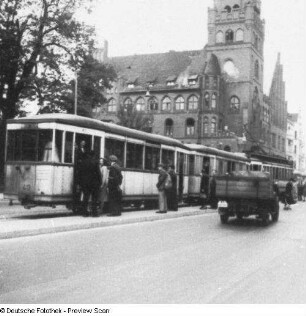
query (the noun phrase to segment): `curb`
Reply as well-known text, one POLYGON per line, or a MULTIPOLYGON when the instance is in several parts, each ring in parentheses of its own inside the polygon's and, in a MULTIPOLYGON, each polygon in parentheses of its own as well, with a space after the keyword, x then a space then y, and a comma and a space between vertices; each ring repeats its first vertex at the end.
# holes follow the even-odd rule
POLYGON ((85 222, 83 223, 63 226, 38 228, 39 229, 30 229, 20 230, 5 232, 0 232, 0 240, 17 238, 24 237, 29 237, 39 235, 54 233, 68 232, 72 231, 89 229, 123 225, 133 224, 143 222, 150 222, 184 217, 191 216, 203 215, 218 212, 215 210, 208 209, 206 210, 183 211, 176 213, 176 212, 164 214, 156 214, 142 217, 128 218, 116 218, 116 220, 108 221, 103 221, 103 216, 101 221, 88 223, 85 222))

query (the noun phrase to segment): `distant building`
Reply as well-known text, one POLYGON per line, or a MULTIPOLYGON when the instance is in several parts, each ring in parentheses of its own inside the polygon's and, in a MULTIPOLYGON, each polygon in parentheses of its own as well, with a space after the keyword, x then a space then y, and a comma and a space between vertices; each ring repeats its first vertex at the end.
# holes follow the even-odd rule
POLYGON ((203 144, 231 151, 255 151, 285 157, 287 106, 285 99, 285 85, 283 81, 283 72, 279 54, 277 60, 269 96, 263 94, 263 79, 264 69, 263 48, 265 36, 265 21, 261 19, 261 2, 257 0, 214 0, 214 7, 208 9, 208 42, 202 50, 176 52, 172 51, 166 53, 115 57, 109 59, 117 71, 119 78, 107 95, 108 101, 95 116, 101 119, 117 122, 116 114, 119 107, 132 105, 152 118, 152 132, 173 137, 187 143, 203 144))

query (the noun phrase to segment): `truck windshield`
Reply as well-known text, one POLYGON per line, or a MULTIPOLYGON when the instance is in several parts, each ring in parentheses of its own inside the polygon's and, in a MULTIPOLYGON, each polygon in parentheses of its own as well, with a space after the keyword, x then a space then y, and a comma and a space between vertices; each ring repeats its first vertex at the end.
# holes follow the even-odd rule
POLYGON ((59 162, 59 156, 58 149, 54 147, 53 161, 52 158, 52 140, 53 130, 12 130, 8 131, 7 148, 7 161, 22 161, 45 162, 59 162))

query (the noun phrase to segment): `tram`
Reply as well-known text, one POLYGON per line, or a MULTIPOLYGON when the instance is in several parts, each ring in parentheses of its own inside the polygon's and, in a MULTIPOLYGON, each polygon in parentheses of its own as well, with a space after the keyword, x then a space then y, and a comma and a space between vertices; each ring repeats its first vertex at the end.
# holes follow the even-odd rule
MULTIPOLYGON (((256 163, 263 168, 272 168, 271 164, 257 158, 252 160, 246 154, 229 152, 201 145, 191 144, 184 144, 178 140, 160 135, 143 132, 89 118, 67 114, 45 114, 36 116, 7 120, 6 144, 5 181, 4 199, 18 200, 25 205, 45 205, 54 206, 60 204, 71 206, 73 195, 74 170, 76 151, 81 142, 85 141, 88 150, 93 150, 96 154, 97 158, 102 157, 106 159, 111 155, 116 155, 122 168, 123 180, 122 186, 123 202, 137 204, 150 204, 157 200, 158 194, 156 186, 158 175, 157 167, 159 162, 169 165, 174 165, 178 176, 178 194, 179 200, 187 200, 199 197, 200 187, 200 173, 204 168, 209 176, 216 174, 220 175, 234 171, 248 170, 254 167, 256 163)), ((284 167, 280 164, 273 168, 284 167)))

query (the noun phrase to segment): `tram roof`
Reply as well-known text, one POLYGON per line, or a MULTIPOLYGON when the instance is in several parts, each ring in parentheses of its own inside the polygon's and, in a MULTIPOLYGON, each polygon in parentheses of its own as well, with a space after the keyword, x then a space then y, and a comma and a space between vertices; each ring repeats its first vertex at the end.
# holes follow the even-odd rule
POLYGON ((248 162, 250 161, 244 153, 238 153, 230 152, 203 145, 197 144, 185 144, 192 150, 193 150, 204 153, 220 156, 226 158, 232 159, 236 159, 248 162))
POLYGON ((156 134, 153 134, 125 127, 111 123, 104 122, 94 119, 70 114, 56 113, 51 114, 44 114, 27 117, 13 119, 9 119, 7 122, 8 124, 25 123, 50 123, 52 122, 66 124, 86 128, 100 130, 111 133, 124 136, 148 141, 149 142, 156 143, 157 142, 166 145, 179 147, 188 150, 189 148, 179 140, 156 134))

